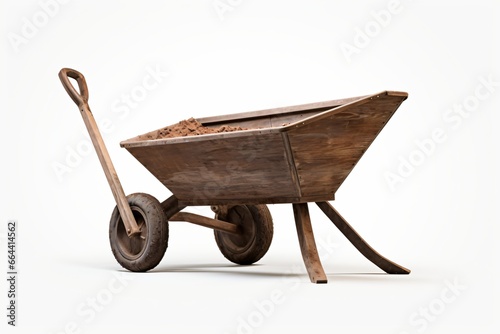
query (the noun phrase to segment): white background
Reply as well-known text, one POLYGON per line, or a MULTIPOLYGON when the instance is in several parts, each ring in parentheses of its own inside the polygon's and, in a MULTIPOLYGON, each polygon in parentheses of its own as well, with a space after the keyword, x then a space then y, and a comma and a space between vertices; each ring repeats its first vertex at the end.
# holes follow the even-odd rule
MULTIPOLYGON (((500 102, 499 3, 494 1, 402 1, 394 9, 389 1, 122 1, 66 1, 45 8, 37 1, 2 1, 1 64, 1 126, 2 158, 0 215, 3 254, 7 221, 15 218, 19 223, 18 328, 10 328, 2 310, 2 332, 43 333, 108 333, 112 330, 187 333, 303 333, 310 330, 319 333, 496 333, 499 328, 498 246, 499 200, 498 107, 500 102), (161 264, 150 273, 134 274, 122 271, 109 250, 107 228, 114 202, 95 153, 86 151, 85 127, 77 109, 63 89, 56 74, 63 67, 72 67, 85 74, 90 92, 90 105, 97 120, 108 122, 104 137, 126 193, 147 192, 162 200, 171 194, 126 151, 118 146, 120 141, 186 118, 226 114, 369 94, 384 90, 408 91, 409 96, 337 193, 335 205, 344 216, 381 254, 413 270, 409 276, 387 276, 361 256, 314 206, 310 206, 318 246, 330 284, 311 285, 303 268, 290 205, 270 205, 275 225, 275 238, 267 255, 253 267, 232 266, 218 251, 211 230, 178 222, 171 223, 169 247, 161 264), (123 96, 139 90, 150 69, 168 73, 125 114, 123 96), (411 158, 417 164, 391 187, 386 177, 411 158), (446 138, 424 152, 415 143, 430 140, 436 128, 446 138), (470 109, 464 117, 448 113, 458 104, 470 109), (341 50, 348 44, 358 49, 349 56, 341 50), (67 160, 71 151, 80 150, 81 159, 67 160), (66 173, 56 173, 53 166, 67 165, 66 173), (488 89, 481 80, 494 82, 488 89)), ((4 278, 0 283, 1 309, 5 310, 7 286, 4 278)), ((206 206, 188 210, 212 216, 206 206)))

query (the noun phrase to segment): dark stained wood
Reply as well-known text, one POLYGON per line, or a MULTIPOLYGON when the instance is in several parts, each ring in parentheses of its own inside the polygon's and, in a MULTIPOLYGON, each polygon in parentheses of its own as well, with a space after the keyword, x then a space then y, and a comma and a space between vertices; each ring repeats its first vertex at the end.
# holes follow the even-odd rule
POLYGON ((317 250, 309 214, 307 203, 299 203, 293 204, 293 208, 297 232, 302 255, 310 280, 314 283, 327 283, 327 278, 322 266, 317 250))
POLYGON ((329 202, 318 202, 316 203, 325 214, 346 237, 356 248, 361 253, 369 260, 381 269, 390 274, 409 274, 410 270, 399 265, 389 260, 381 255, 370 246, 350 225, 333 207, 329 202))
POLYGON ((204 140, 204 141, 169 144, 127 148, 133 155, 176 196, 181 205, 227 204, 235 199, 248 200, 246 204, 253 203, 252 199, 275 197, 299 197, 293 179, 283 145, 283 140, 280 132, 263 134, 258 136, 243 136, 229 137, 224 140, 204 140))

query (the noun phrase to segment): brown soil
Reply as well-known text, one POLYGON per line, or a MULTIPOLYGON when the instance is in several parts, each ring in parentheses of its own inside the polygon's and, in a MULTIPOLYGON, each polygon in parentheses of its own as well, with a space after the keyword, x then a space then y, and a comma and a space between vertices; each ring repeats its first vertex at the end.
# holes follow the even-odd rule
POLYGON ((195 136, 199 135, 227 132, 239 131, 248 129, 240 127, 222 126, 218 128, 210 128, 204 126, 193 118, 189 118, 189 119, 181 121, 179 123, 172 125, 166 127, 149 133, 142 136, 149 140, 169 138, 187 136, 195 136))

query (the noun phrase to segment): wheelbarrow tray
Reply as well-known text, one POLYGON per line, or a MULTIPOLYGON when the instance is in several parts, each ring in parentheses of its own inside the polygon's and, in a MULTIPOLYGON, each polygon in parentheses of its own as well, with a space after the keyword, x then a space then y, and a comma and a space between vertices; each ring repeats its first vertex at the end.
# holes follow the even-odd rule
POLYGON ((120 142, 121 146, 125 148, 178 198, 179 204, 184 206, 199 205, 293 203, 316 202, 334 200, 335 193, 367 149, 400 105, 408 96, 406 92, 384 91, 373 95, 281 108, 196 119, 206 127, 240 126, 249 130, 151 140, 146 137, 154 131, 120 142))

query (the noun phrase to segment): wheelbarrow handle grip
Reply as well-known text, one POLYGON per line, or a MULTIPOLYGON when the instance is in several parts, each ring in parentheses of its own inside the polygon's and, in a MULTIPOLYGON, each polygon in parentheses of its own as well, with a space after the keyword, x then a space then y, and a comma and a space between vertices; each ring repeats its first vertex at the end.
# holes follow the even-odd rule
POLYGON ((80 107, 83 105, 88 103, 89 94, 85 78, 81 73, 73 69, 67 68, 62 68, 59 73, 59 77, 62 83, 62 84, 66 91, 75 103, 80 107), (72 84, 68 78, 72 78, 76 80, 79 88, 79 92, 77 92, 72 84))

